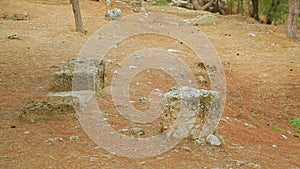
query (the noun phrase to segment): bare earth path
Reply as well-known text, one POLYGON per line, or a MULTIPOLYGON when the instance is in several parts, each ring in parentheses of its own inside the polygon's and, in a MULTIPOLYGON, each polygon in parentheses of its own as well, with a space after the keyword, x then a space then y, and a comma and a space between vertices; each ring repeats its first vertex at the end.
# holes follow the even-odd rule
MULTIPOLYGON (((25 103, 33 98, 40 98, 53 90, 54 84, 53 74, 61 63, 76 57, 81 48, 91 35, 108 21, 104 19, 105 11, 114 7, 120 7, 126 16, 132 13, 134 8, 127 3, 118 3, 108 8, 102 3, 91 1, 81 1, 82 14, 87 35, 81 35, 75 32, 71 5, 67 4, 32 3, 19 0, 1 0, 0 5, 0 14, 28 12, 32 20, 24 21, 16 21, 0 19, 0 141, 0 168, 279 168, 300 168, 300 134, 296 132, 295 128, 289 125, 289 116, 300 116, 300 43, 286 38, 283 27, 277 26, 262 25, 249 18, 241 16, 218 16, 216 24, 198 26, 209 38, 219 54, 225 70, 227 81, 227 99, 225 111, 217 133, 223 137, 226 142, 220 147, 200 146, 185 140, 171 150, 156 157, 141 159, 130 159, 117 156, 99 148, 87 136, 76 119, 69 121, 39 121, 33 125, 19 120, 19 116, 25 103), (10 40, 6 37, 13 34, 20 35, 20 40, 10 40), (69 136, 79 136, 79 140, 69 140, 69 136), (275 126, 280 126, 281 131, 271 129, 275 126), (61 141, 48 139, 63 138, 61 141), (247 36, 252 32, 256 37, 247 36), (95 157, 95 162, 90 158, 95 157)), ((163 47, 169 47, 157 37, 156 42, 163 47)), ((169 85, 161 80, 161 88, 169 89, 169 85)), ((196 16, 179 13, 177 15, 187 17, 196 16)), ((143 40, 154 41, 146 36, 143 40)), ((151 81, 158 80, 150 77, 146 79, 151 81)), ((121 120, 114 123, 122 123, 121 120)))

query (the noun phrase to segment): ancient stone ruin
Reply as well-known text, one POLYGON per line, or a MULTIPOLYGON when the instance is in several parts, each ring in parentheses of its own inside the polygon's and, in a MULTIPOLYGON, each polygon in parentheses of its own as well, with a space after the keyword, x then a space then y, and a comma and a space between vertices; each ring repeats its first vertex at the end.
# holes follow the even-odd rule
POLYGON ((218 92, 205 90, 200 90, 184 86, 180 87, 173 88, 168 92, 164 95, 166 99, 166 106, 160 120, 161 127, 161 131, 170 130, 171 134, 174 136, 186 135, 193 140, 199 140, 203 142, 209 134, 213 134, 215 131, 220 119, 221 113, 221 100, 220 96, 218 92))
MULTIPOLYGON (((63 65, 59 71, 54 74, 56 89, 63 92, 50 92, 46 98, 42 99, 35 99, 27 103, 24 107, 23 112, 20 117, 26 121, 53 120, 64 120, 76 117, 76 111, 79 107, 83 109, 85 104, 95 95, 101 97, 105 94, 103 90, 105 86, 105 61, 88 58, 79 58, 81 59, 71 60, 63 65)), ((170 89, 167 93, 164 94, 165 106, 160 118, 160 126, 161 132, 166 132, 167 137, 176 137, 180 138, 185 137, 203 142, 209 135, 214 133, 219 121, 221 113, 221 99, 218 92, 206 90, 201 90, 184 86, 170 89)))
POLYGON ((56 93, 50 92, 46 98, 42 99, 35 99, 29 102, 25 105, 23 109, 23 113, 20 115, 21 119, 28 121, 29 120, 35 120, 68 119, 71 117, 75 117, 76 110, 74 109, 81 104, 80 101, 87 102, 89 98, 88 97, 94 94, 97 96, 103 95, 102 94, 105 82, 105 65, 104 61, 95 59, 87 58, 80 58, 71 60, 66 63, 64 63, 60 70, 54 74, 56 90, 61 91, 56 93))

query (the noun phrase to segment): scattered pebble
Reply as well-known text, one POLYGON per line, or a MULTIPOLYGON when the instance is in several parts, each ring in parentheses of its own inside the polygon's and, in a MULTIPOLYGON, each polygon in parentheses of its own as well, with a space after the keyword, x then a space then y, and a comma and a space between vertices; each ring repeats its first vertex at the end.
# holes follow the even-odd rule
POLYGON ((131 134, 135 136, 140 136, 145 134, 145 130, 141 128, 135 127, 131 129, 131 134))
POLYGON ((24 134, 27 135, 31 132, 29 131, 25 131, 24 134))
POLYGON ((58 138, 50 138, 46 140, 46 142, 50 142, 59 141, 63 141, 63 138, 56 137, 58 138))
POLYGON ((248 163, 247 165, 252 168, 260 168, 262 167, 258 164, 252 163, 248 163))
POLYGON ((244 166, 245 164, 245 162, 240 160, 237 160, 236 163, 237 166, 244 166))
POLYGON ((11 40, 15 39, 19 40, 20 38, 20 36, 16 34, 12 34, 14 35, 9 35, 7 38, 11 40))
POLYGON ((274 144, 271 146, 274 148, 278 148, 278 146, 274 144))
POLYGON ((288 137, 284 135, 280 135, 284 138, 287 139, 288 137))
POLYGON ((79 138, 79 136, 70 136, 69 139, 70 140, 72 141, 80 139, 79 138))
POLYGON ((166 51, 173 53, 179 53, 181 51, 174 49, 169 49, 166 51))
POLYGON ((148 99, 146 97, 142 97, 138 100, 142 103, 147 103, 148 99))
POLYGON ((248 123, 243 124, 248 127, 254 128, 258 128, 257 127, 248 123))
POLYGON ((120 19, 122 17, 122 13, 121 9, 117 8, 111 10, 107 10, 107 12, 105 16, 107 19, 112 20, 120 19))
POLYGON ((180 148, 189 152, 191 152, 193 150, 189 147, 187 146, 183 146, 180 148))
POLYGON ((146 164, 145 163, 147 162, 142 161, 142 162, 137 163, 140 165, 146 164))
POLYGON ((200 76, 198 77, 200 82, 202 83, 206 83, 208 81, 202 76, 200 76))
POLYGON ((136 66, 132 66, 132 65, 127 68, 132 69, 136 69, 138 67, 136 66))
POLYGON ((37 122, 33 119, 30 119, 30 123, 33 124, 37 122))
POLYGON ((91 162, 97 161, 98 159, 98 155, 94 155, 90 157, 89 160, 91 162))
POLYGON ((256 34, 252 33, 248 33, 248 36, 252 37, 256 37, 256 34))
POLYGON ((206 138, 206 142, 211 145, 220 146, 221 144, 221 143, 218 138, 218 137, 212 134, 209 134, 206 138))

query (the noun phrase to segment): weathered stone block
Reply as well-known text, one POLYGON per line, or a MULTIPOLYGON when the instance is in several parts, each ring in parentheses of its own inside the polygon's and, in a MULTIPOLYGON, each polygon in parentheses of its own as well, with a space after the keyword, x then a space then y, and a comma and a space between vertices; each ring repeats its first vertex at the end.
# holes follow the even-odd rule
POLYGON ((54 76, 57 89, 65 91, 69 91, 74 90, 72 91, 85 90, 93 90, 97 93, 101 92, 104 87, 105 83, 105 65, 104 61, 91 58, 79 58, 81 59, 72 60, 64 64, 61 69, 57 72, 56 72, 54 76))
POLYGON ((165 94, 166 102, 166 106, 164 112, 161 116, 160 125, 162 132, 166 130, 169 132, 167 135, 175 137, 187 136, 194 140, 199 140, 203 142, 208 135, 214 133, 217 127, 218 123, 220 119, 221 111, 220 112, 221 101, 220 96, 218 92, 205 90, 200 90, 188 87, 176 87, 178 88, 173 88, 165 94))
POLYGON ((25 105, 23 109, 23 113, 20 116, 21 119, 30 121, 31 119, 36 120, 53 120, 51 119, 58 120, 64 120, 74 118, 76 114, 75 108, 76 104, 78 104, 79 103, 77 99, 70 96, 68 97, 51 97, 43 99, 36 99, 29 102, 25 105))

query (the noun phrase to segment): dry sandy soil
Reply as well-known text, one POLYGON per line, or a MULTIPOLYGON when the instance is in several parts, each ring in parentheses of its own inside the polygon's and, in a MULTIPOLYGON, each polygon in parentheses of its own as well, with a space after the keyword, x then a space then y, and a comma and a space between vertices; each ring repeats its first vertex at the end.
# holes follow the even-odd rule
MULTIPOLYGON (((206 34, 216 49, 223 63, 227 80, 227 101, 222 120, 219 124, 217 134, 223 137, 225 143, 220 147, 214 147, 206 145, 198 145, 188 140, 184 140, 171 150, 155 157, 138 159, 132 159, 114 155, 100 148, 87 136, 76 119, 65 121, 38 121, 32 125, 19 119, 24 104, 32 99, 44 97, 47 93, 54 90, 54 80, 53 75, 61 63, 76 57, 86 41, 102 26, 110 22, 104 19, 105 11, 114 7, 120 7, 125 15, 133 14, 134 7, 126 3, 113 3, 113 7, 106 7, 104 3, 92 1, 80 1, 84 24, 87 34, 83 35, 75 32, 71 5, 67 3, 55 2, 8 0, 1 0, 0 5, 0 14, 27 12, 32 18, 26 21, 0 20, 0 143, 0 168, 279 168, 300 168, 300 134, 289 124, 290 116, 300 116, 300 43, 286 38, 283 26, 263 25, 245 16, 218 16, 216 24, 201 25, 197 27, 206 34), (12 34, 20 35, 20 40, 11 40, 6 37, 12 34), (69 136, 79 136, 78 140, 69 140, 69 136), (62 138, 62 140, 48 141, 52 138, 62 138), (274 130, 274 126, 279 126, 282 130, 274 130), (252 32, 256 37, 247 36, 252 32)), ((167 90, 173 85, 173 81, 165 77, 154 76, 155 73, 140 75, 133 84, 141 80, 147 84, 167 90)), ((160 37, 153 37, 149 36, 140 36, 140 41, 151 42, 147 44, 169 48, 168 41, 160 37)), ((132 90, 132 100, 137 99, 148 91, 142 89, 148 86, 139 85, 132 90)), ((197 14, 185 14, 172 10, 172 14, 184 17, 193 17, 197 14)), ((117 127, 123 125, 120 119, 108 121, 117 127)), ((117 58, 118 53, 112 51, 108 57, 117 58)), ((191 67, 195 64, 190 57, 186 61, 191 67)), ((112 67, 108 67, 108 77, 112 71, 112 67)), ((148 109, 142 105, 135 105, 141 109, 148 109)), ((126 55, 126 49, 121 55, 126 55)))

